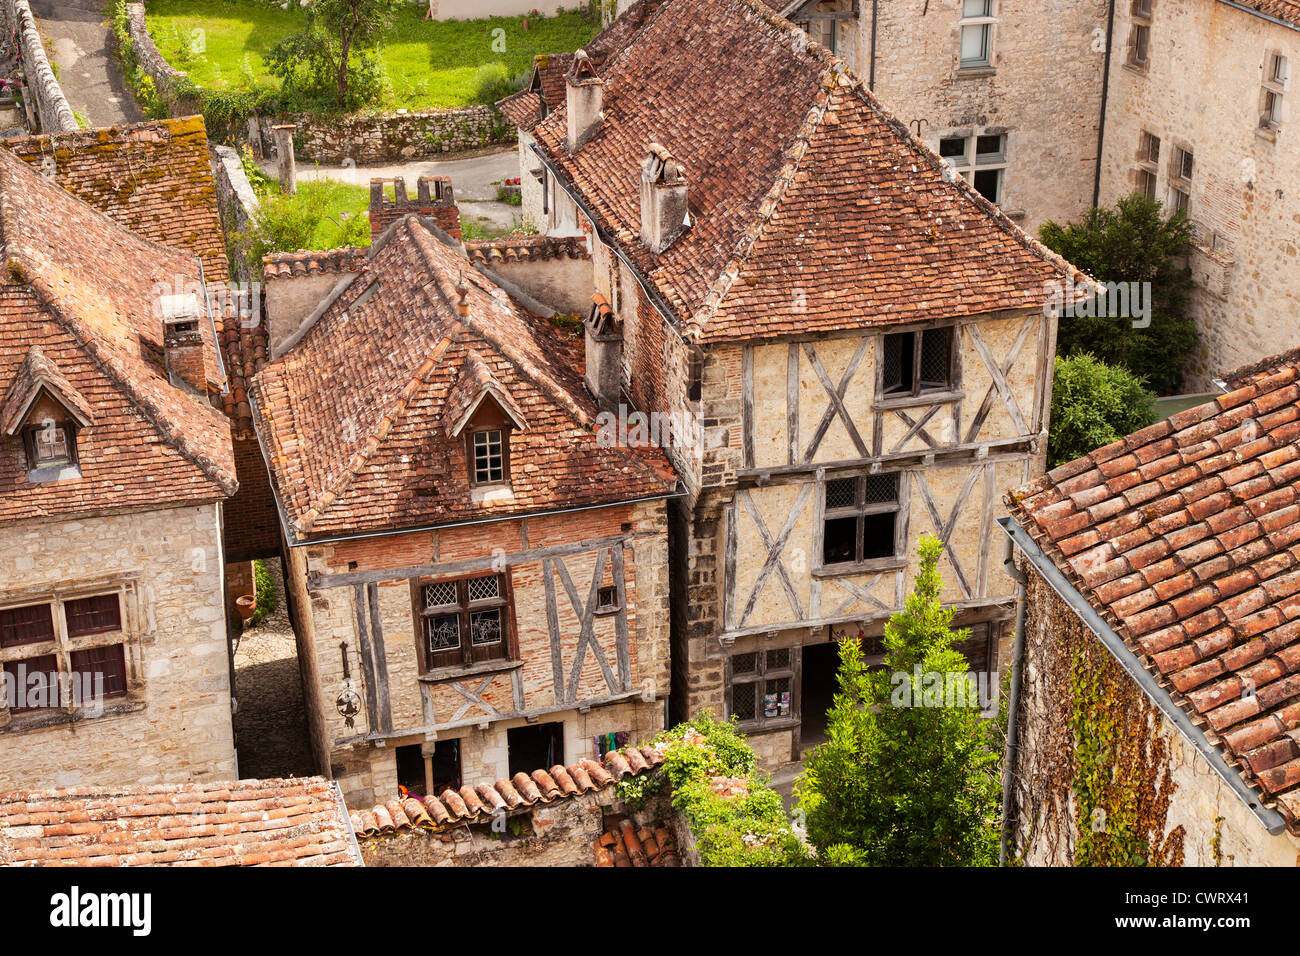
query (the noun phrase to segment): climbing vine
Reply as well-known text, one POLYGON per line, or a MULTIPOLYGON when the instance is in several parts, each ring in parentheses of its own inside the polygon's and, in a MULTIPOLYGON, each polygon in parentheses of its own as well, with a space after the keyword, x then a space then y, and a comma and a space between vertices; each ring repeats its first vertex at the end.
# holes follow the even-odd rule
POLYGON ((1017 833, 1016 860, 1085 866, 1181 866, 1184 858, 1184 829, 1180 826, 1168 831, 1168 811, 1174 791, 1168 741, 1161 729, 1161 716, 1098 640, 1040 579, 1031 577, 1025 665, 1026 679, 1021 715, 1022 750, 1015 774, 1017 833))

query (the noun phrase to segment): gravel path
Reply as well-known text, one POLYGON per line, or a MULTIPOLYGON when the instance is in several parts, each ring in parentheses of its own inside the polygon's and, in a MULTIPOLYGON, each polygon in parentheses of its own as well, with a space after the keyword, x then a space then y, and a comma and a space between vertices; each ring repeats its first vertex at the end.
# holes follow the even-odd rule
POLYGON ((278 608, 257 626, 245 630, 239 642, 235 657, 235 676, 238 707, 233 719, 241 778, 261 778, 311 775, 317 772, 311 757, 294 633, 286 613, 279 560, 268 560, 267 564, 281 596, 278 608))

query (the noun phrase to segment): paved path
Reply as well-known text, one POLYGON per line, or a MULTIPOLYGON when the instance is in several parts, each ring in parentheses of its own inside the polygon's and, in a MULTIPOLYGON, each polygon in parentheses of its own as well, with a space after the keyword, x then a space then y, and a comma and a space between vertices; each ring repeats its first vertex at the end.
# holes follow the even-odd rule
MULTIPOLYGON (((497 182, 520 176, 517 150, 512 148, 487 150, 471 156, 448 160, 416 160, 404 164, 360 167, 355 166, 321 165, 300 161, 296 167, 299 181, 326 178, 368 187, 371 178, 386 178, 403 177, 410 195, 414 197, 417 179, 423 175, 450 177, 463 217, 479 220, 483 226, 493 232, 507 231, 514 227, 520 216, 520 208, 496 201, 497 182)), ((276 177, 275 160, 271 159, 259 162, 260 167, 270 176, 276 177)))
POLYGON ((56 67, 59 81, 72 108, 93 128, 141 121, 143 117, 125 86, 110 47, 110 32, 106 22, 102 0, 30 0, 42 36, 52 41, 47 49, 56 67))

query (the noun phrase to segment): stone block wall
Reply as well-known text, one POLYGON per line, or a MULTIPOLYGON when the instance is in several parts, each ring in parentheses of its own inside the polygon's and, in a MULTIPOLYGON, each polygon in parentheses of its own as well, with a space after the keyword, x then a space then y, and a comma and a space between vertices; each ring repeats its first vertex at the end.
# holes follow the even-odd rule
MULTIPOLYGON (((259 202, 252 188, 236 150, 226 145, 216 145, 211 148, 211 161, 219 211, 224 231, 228 237, 246 233, 252 225, 258 213, 259 202)), ((261 263, 248 261, 243 255, 235 255, 230 261, 232 277, 245 286, 261 278, 261 263)))
POLYGON ((274 148, 270 131, 275 122, 295 123, 294 146, 297 159, 324 164, 350 164, 362 165, 398 162, 511 143, 515 136, 515 128, 490 105, 475 105, 459 109, 396 112, 372 115, 357 115, 338 119, 307 116, 261 117, 258 124, 263 136, 262 152, 270 156, 274 148))
POLYGON ((0 527, 0 601, 9 604, 41 603, 56 592, 84 587, 91 592, 125 588, 124 615, 129 697, 106 701, 103 716, 33 728, 30 714, 12 714, 0 729, 0 791, 28 787, 142 785, 236 778, 233 735, 219 507, 213 504, 76 519, 34 520, 0 527))
POLYGON ((79 130, 79 125, 50 64, 36 21, 27 0, 3 0, 5 25, 11 36, 16 35, 23 66, 26 93, 33 97, 42 132, 49 133, 79 130))
POLYGON ((1144 72, 1126 64, 1125 45, 1133 24, 1126 6, 1116 12, 1115 44, 1102 171, 1101 203, 1108 206, 1137 188, 1138 153, 1143 131, 1160 138, 1156 197, 1167 204, 1171 198, 1171 171, 1177 147, 1192 151, 1194 157, 1189 214, 1199 234, 1190 263, 1194 284, 1192 309, 1202 341, 1188 362, 1185 391, 1210 390, 1212 380, 1236 368, 1299 344, 1295 317, 1300 314, 1300 245, 1297 241, 1300 200, 1294 185, 1300 174, 1300 72, 1300 32, 1213 0, 1162 0, 1154 5, 1148 68, 1144 72), (1260 130, 1263 83, 1271 52, 1287 56, 1291 75, 1282 94, 1282 120, 1277 130, 1260 130))

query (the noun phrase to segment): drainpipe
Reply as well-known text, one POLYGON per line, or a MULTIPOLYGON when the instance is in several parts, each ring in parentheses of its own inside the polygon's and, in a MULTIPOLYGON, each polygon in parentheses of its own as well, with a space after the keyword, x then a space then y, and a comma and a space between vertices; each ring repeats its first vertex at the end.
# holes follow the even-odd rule
POLYGON ((1104 66, 1103 71, 1103 86, 1101 99, 1094 188, 1092 206, 1097 207, 1099 202, 1102 168, 1104 138, 1108 105, 1109 83, 1111 68, 1115 10, 1115 0, 1110 0, 1108 7, 1108 17, 1104 66))
POLYGON ((870 45, 869 87, 874 95, 875 89, 876 65, 877 37, 877 25, 879 0, 872 0, 872 21, 870 45))
POLYGON ((1018 754, 1018 722, 1019 702, 1022 684, 1027 608, 1027 575, 1016 567, 1012 539, 1008 537, 1005 557, 1003 562, 1006 573, 1017 583, 1017 609, 1014 645, 1012 655, 1012 675, 1009 700, 1008 729, 1004 761, 999 866, 1006 866, 1010 843, 1013 833, 1011 814, 1013 794, 1013 784, 1018 754))

